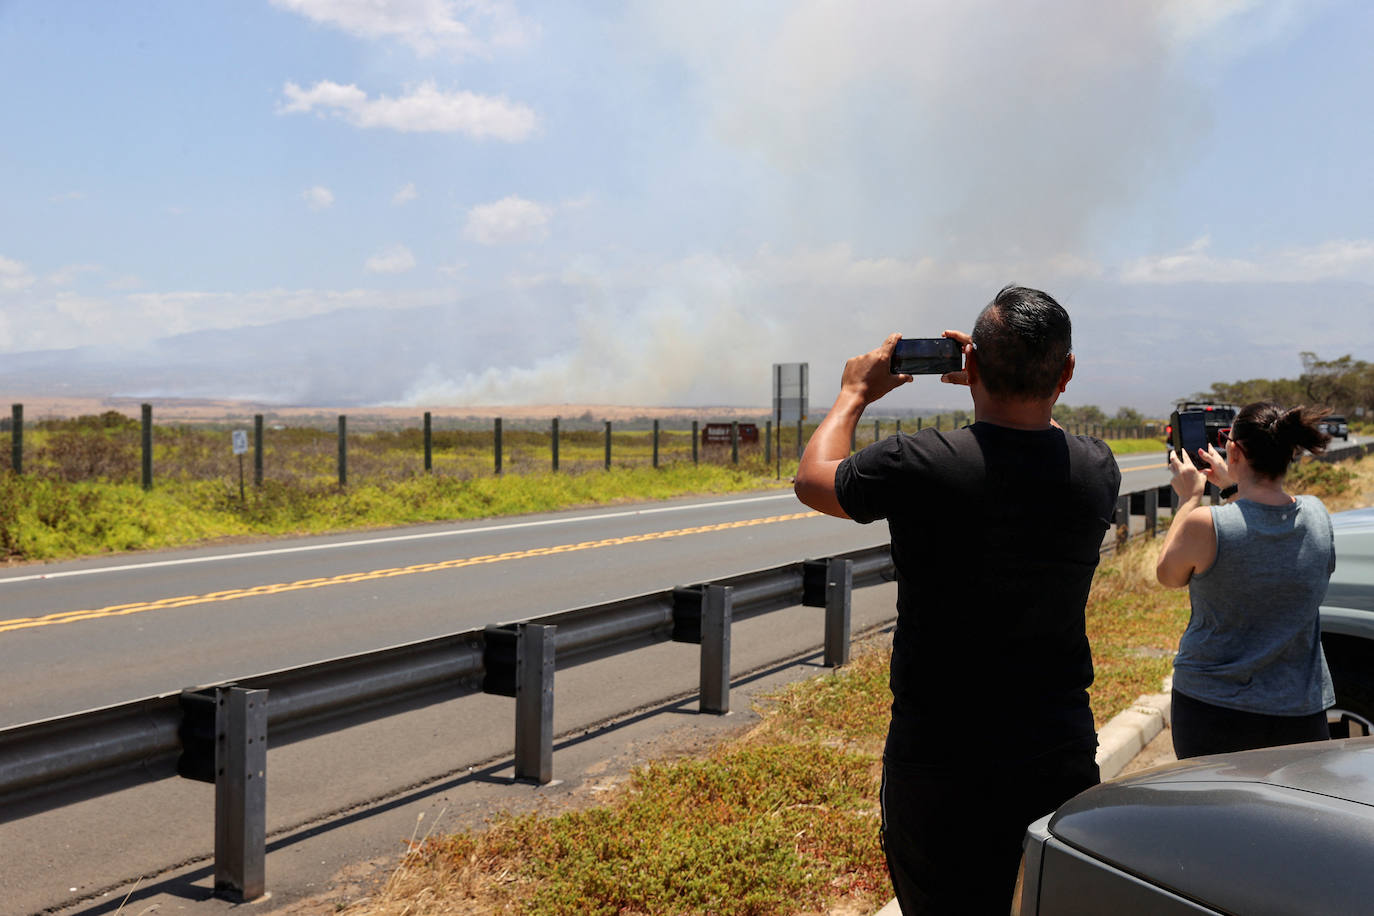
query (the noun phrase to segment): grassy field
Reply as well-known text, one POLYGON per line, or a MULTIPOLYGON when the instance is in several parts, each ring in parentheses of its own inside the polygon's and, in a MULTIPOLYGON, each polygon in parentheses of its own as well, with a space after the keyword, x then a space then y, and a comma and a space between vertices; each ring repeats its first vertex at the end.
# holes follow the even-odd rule
MULTIPOLYGON (((728 446, 698 446, 694 462, 691 429, 660 431, 657 468, 649 430, 612 431, 612 464, 606 468, 604 430, 567 430, 560 433, 558 473, 553 471, 551 437, 546 429, 510 429, 502 434, 502 474, 496 474, 492 430, 437 430, 431 439, 431 472, 424 471, 423 430, 412 428, 351 434, 347 438, 347 486, 339 485, 337 431, 305 427, 266 430, 263 485, 254 486, 251 455, 244 463, 245 484, 240 498, 240 460, 230 452, 228 431, 188 426, 154 427, 152 490, 142 490, 141 434, 138 422, 117 413, 65 421, 46 421, 24 431, 24 475, 0 472, 0 562, 42 561, 100 553, 182 546, 225 538, 292 535, 497 516, 697 494, 717 494, 788 486, 796 467, 796 429, 783 429, 781 461, 770 462, 763 444, 741 445, 737 464, 728 446)), ((895 431, 895 422, 861 425, 858 446, 895 431)), ((1120 452, 1157 449, 1151 440, 1112 440, 1111 445, 1120 452)))

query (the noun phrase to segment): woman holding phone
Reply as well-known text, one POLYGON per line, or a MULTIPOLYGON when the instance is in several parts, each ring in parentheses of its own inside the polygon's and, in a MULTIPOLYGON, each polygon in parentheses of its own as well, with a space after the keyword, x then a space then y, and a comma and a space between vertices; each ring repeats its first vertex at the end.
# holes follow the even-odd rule
POLYGON ((1174 661, 1172 728, 1178 758, 1325 739, 1329 734, 1324 711, 1334 704, 1334 691, 1321 646, 1318 610, 1335 566, 1334 540, 1328 512, 1316 496, 1292 496, 1283 489, 1288 466, 1303 449, 1320 453, 1331 439, 1316 424, 1329 410, 1301 407, 1285 409, 1269 401, 1244 406, 1224 435, 1225 458, 1210 445, 1195 458, 1185 452, 1170 452, 1171 483, 1180 500, 1157 564, 1157 579, 1167 587, 1189 587, 1192 614, 1174 661), (1222 488, 1226 504, 1202 508, 1201 500, 1208 481, 1222 488))

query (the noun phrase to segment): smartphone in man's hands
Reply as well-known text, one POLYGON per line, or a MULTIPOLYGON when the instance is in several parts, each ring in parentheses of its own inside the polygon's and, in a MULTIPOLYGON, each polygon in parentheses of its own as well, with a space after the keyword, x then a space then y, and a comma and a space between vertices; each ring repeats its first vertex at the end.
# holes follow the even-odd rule
POLYGON ((958 342, 951 338, 940 337, 936 338, 900 338, 893 349, 889 367, 892 374, 920 375, 934 374, 939 375, 963 370, 962 350, 958 342))

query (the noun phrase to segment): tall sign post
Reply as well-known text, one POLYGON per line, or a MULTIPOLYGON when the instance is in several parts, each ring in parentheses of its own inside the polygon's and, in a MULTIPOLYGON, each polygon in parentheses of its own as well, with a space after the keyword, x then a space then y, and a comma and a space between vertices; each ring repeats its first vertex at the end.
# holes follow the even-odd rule
MULTIPOLYGON (((782 363, 773 365, 773 405, 776 427, 779 432, 779 440, 776 452, 776 473, 779 480, 781 475, 781 432, 784 421, 797 421, 800 436, 801 425, 807 416, 809 391, 808 378, 809 363, 782 363)), ((797 447, 800 455, 800 440, 797 447)))
POLYGON ((240 495, 241 503, 245 502, 244 473, 244 455, 248 450, 248 436, 246 430, 234 430, 230 433, 233 453, 238 457, 240 484, 240 495))

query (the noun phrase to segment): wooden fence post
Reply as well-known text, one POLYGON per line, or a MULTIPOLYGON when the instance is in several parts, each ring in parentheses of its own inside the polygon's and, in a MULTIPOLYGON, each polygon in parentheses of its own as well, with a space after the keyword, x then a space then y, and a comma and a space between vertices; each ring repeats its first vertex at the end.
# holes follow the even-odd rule
POLYGON ((500 417, 494 419, 494 466, 495 474, 502 475, 502 421, 500 417))
POLYGON ((141 405, 142 419, 142 488, 149 491, 153 487, 152 426, 152 405, 145 403, 141 405))
POLYGON ((555 473, 559 471, 559 417, 553 417, 551 427, 551 447, 552 469, 555 473))
POLYGON ((605 469, 610 471, 612 459, 612 421, 604 420, 605 428, 605 469))
POLYGON ((427 473, 432 471, 432 425, 431 412, 425 411, 423 417, 424 468, 427 473))
POLYGON ((341 414, 338 418, 338 455, 337 460, 338 484, 341 489, 347 486, 347 459, 346 416, 341 414))
POLYGON ((699 464, 699 453, 698 449, 699 441, 698 429, 699 425, 699 421, 693 419, 692 424, 692 460, 694 465, 699 464))
POLYGON ((254 414, 254 481, 255 487, 261 487, 263 481, 264 461, 264 418, 262 414, 254 414))
POLYGON ((17 475, 23 474, 23 405, 15 402, 12 406, 11 446, 11 459, 13 472, 17 475))
POLYGON ((656 470, 659 466, 660 448, 660 419, 653 420, 652 437, 652 465, 656 470))

